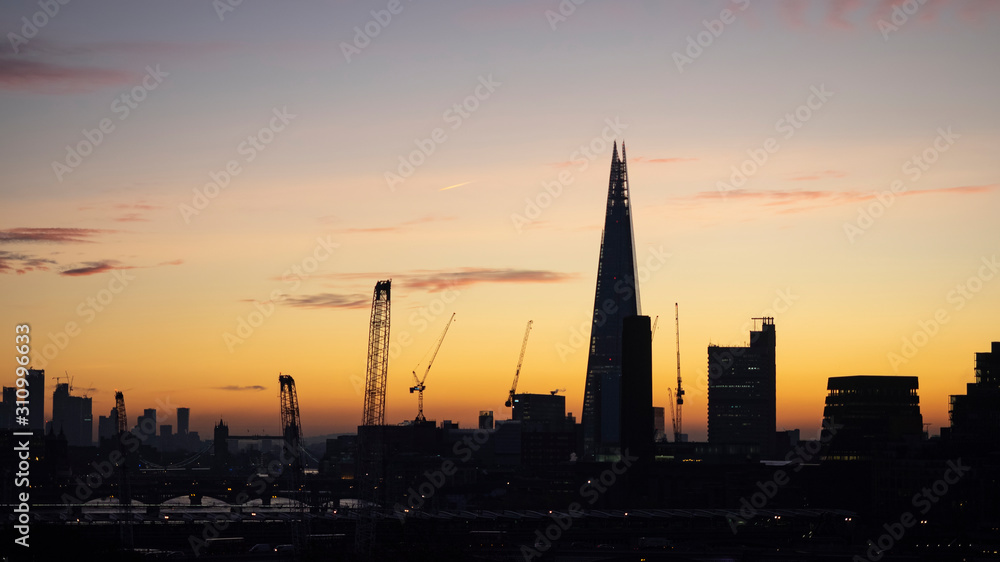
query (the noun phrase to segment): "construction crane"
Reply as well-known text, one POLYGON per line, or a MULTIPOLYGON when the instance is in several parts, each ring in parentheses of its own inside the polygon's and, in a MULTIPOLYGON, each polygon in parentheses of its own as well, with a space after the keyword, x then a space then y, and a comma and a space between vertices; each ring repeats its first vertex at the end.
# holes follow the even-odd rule
POLYGON ((429 360, 425 371, 422 377, 418 378, 415 367, 413 371, 413 377, 416 384, 409 389, 410 393, 418 392, 418 413, 415 422, 422 422, 426 421, 423 411, 423 393, 426 388, 425 382, 431 368, 433 362, 441 346, 449 328, 455 317, 454 312, 445 326, 442 334, 439 339, 429 360))
MULTIPOLYGON (((301 443, 301 423, 299 407, 294 379, 290 375, 279 374, 280 402, 280 422, 286 447, 292 459, 288 466, 289 470, 289 483, 295 497, 301 495, 302 480, 303 454, 301 443)), ((304 509, 305 503, 302 498, 298 497, 296 512, 291 519, 293 548, 296 553, 302 553, 306 545, 306 540, 308 533, 308 524, 304 509)))
POLYGON ((296 389, 294 379, 288 375, 279 374, 280 402, 280 422, 286 445, 295 459, 294 463, 301 467, 301 447, 300 443, 301 431, 301 422, 296 389))
POLYGON ((63 378, 67 380, 68 390, 71 391, 73 390, 73 377, 69 375, 68 371, 64 371, 65 376, 57 376, 51 377, 57 381, 57 385, 62 383, 60 382, 63 378))
POLYGON ((121 460, 117 466, 119 490, 119 503, 120 509, 119 513, 120 535, 123 550, 131 551, 133 547, 133 521, 131 499, 131 492, 128 471, 128 451, 125 445, 126 441, 123 437, 128 431, 127 417, 123 393, 117 390, 115 396, 117 419, 117 427, 118 433, 116 437, 121 460))
POLYGON ((116 391, 115 397, 116 401, 117 425, 118 437, 120 441, 121 434, 128 432, 127 417, 123 394, 121 391, 116 391))
POLYGON ((358 433, 356 460, 356 475, 359 506, 355 536, 355 552, 365 557, 369 555, 375 542, 375 520, 374 507, 384 499, 384 489, 381 485, 384 472, 383 462, 384 458, 382 433, 384 424, 386 382, 389 351, 391 279, 379 281, 375 284, 370 319, 367 361, 367 377, 365 390, 362 423, 358 433))
POLYGON ((651 342, 655 336, 656 331, 658 322, 658 315, 657 315, 654 320, 651 331, 651 342))
POLYGON ((505 404, 506 407, 512 407, 520 373, 528 339, 529 334, 533 323, 530 319, 527 323, 525 333, 523 339, 519 357, 517 364, 513 381, 509 394, 509 396, 505 404))
POLYGON ((679 305, 675 302, 676 349, 677 347, 677 386, 676 391, 671 398, 671 403, 676 399, 676 404, 671 404, 671 408, 675 409, 677 413, 672 412, 672 416, 675 442, 679 442, 682 434, 682 406, 684 402, 683 397, 685 393, 682 387, 679 335, 679 305))
POLYGON ((367 361, 367 374, 362 425, 369 426, 384 426, 385 396, 389 347, 390 307, 390 296, 391 280, 385 280, 376 282, 372 303, 367 361))

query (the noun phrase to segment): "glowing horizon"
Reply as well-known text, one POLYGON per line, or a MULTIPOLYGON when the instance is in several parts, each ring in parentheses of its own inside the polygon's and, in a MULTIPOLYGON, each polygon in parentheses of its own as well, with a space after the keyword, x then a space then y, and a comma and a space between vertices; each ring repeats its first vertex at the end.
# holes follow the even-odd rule
POLYGON ((452 312, 457 315, 427 381, 425 416, 475 427, 480 409, 508 418, 504 407, 527 319, 533 321, 518 392, 565 390, 567 409, 580 419, 586 368, 586 350, 612 143, 626 139, 642 312, 660 320, 654 342, 654 406, 665 406, 675 375, 673 303, 680 303, 685 434, 705 439, 707 345, 744 345, 750 317, 774 316, 777 329, 777 427, 818 433, 828 377, 867 374, 918 376, 922 413, 933 434, 948 423, 948 398, 973 381, 973 356, 1000 339, 996 212, 1000 205, 1000 175, 995 159, 1000 123, 991 95, 1000 85, 993 63, 1000 50, 1000 6, 972 1, 922 6, 902 22, 890 2, 761 4, 720 0, 711 2, 584 4, 563 15, 557 3, 495 6, 401 3, 385 25, 372 15, 390 3, 302 8, 242 5, 219 14, 209 5, 182 8, 107 1, 100 10, 65 5, 30 37, 22 30, 37 6, 0 7, 0 29, 20 36, 0 49, 0 98, 7 120, 0 155, 4 173, 0 228, 1 324, 31 324, 34 365, 52 377, 65 371, 92 394, 94 421, 114 407, 114 388, 123 390, 130 413, 168 403, 157 422, 173 424, 174 407, 191 408, 190 428, 206 438, 221 417, 235 434, 278 428, 278 372, 296 379, 306 437, 354 431, 361 415, 370 294, 377 279, 393 278, 392 340, 400 346, 390 359, 386 419, 393 424, 414 418, 417 398, 405 390, 452 312))

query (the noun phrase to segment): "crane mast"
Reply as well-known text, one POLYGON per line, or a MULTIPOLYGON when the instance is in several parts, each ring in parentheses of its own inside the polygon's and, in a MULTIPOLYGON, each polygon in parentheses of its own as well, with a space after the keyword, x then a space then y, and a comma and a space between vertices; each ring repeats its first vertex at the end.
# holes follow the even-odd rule
POLYGON ((682 434, 682 410, 684 390, 682 388, 681 366, 680 359, 679 328, 679 306, 675 302, 675 316, 676 336, 677 358, 677 387, 674 396, 676 403, 670 406, 676 410, 675 415, 672 415, 674 430, 674 434, 675 442, 679 442, 682 434))
POLYGON ((115 395, 116 402, 117 426, 118 437, 120 440, 120 436, 128 431, 127 417, 126 412, 123 393, 121 391, 117 391, 115 395))
POLYGON ((303 450, 301 444, 301 421, 296 388, 293 377, 279 373, 280 403, 280 422, 284 439, 284 446, 292 460, 286 463, 289 477, 289 483, 293 494, 299 498, 292 521, 292 543, 295 553, 301 553, 305 547, 308 533, 308 523, 303 508, 305 504, 301 496, 303 460, 303 450))
POLYGON ((386 383, 389 352, 391 279, 378 281, 375 285, 370 317, 366 381, 362 422, 358 435, 356 472, 359 509, 355 534, 355 551, 363 556, 369 555, 375 543, 375 520, 374 507, 384 500, 383 485, 384 463, 382 431, 384 424, 386 383))
POLYGON ((417 378, 416 369, 413 370, 413 376, 416 384, 409 389, 411 393, 418 392, 418 413, 415 422, 422 422, 426 421, 423 411, 423 393, 426 388, 425 382, 435 358, 441 346, 449 328, 455 317, 454 312, 445 326, 442 334, 437 342, 436 346, 428 362, 428 364, 422 378, 417 378))
POLYGON ((391 279, 376 282, 374 291, 371 311, 367 363, 367 373, 362 424, 366 426, 384 426, 385 399, 388 357, 389 353, 390 301, 391 279))
POLYGON ((120 538, 123 550, 130 551, 133 547, 133 519, 131 502, 132 498, 128 470, 128 457, 129 453, 125 446, 124 434, 128 432, 127 418, 124 397, 122 391, 116 391, 115 395, 118 433, 116 437, 121 460, 116 464, 118 481, 120 538))
POLYGON ((533 323, 533 320, 528 320, 520 352, 511 389, 510 388, 509 396, 505 404, 506 407, 512 407, 520 372, 524 357, 529 334, 533 323))

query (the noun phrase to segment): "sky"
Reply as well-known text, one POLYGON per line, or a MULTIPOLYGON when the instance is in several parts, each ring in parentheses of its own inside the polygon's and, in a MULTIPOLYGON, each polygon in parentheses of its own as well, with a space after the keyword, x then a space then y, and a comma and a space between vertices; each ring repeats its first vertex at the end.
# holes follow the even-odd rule
POLYGON ((922 413, 932 435, 948 422, 948 398, 973 381, 974 355, 1000 339, 999 209, 1000 4, 990 0, 680 1, 271 2, 218 0, 211 2, 5 2, 0 9, 0 197, 0 326, 30 325, 33 366, 47 370, 49 395, 56 376, 72 376, 74 393, 92 396, 95 420, 113 407, 115 389, 123 391, 130 416, 157 407, 159 423, 174 424, 174 407, 190 407, 192 429, 209 436, 214 422, 225 418, 232 434, 278 431, 278 373, 295 377, 305 436, 354 431, 361 418, 371 296, 376 280, 394 280, 386 420, 394 424, 416 417, 413 371, 421 373, 450 315, 456 315, 426 381, 425 416, 474 428, 479 410, 493 410, 501 420, 527 320, 534 321, 517 390, 565 394, 568 411, 579 417, 612 143, 626 143, 642 313, 658 319, 653 345, 654 405, 665 406, 676 377, 674 304, 679 302, 681 367, 686 394, 683 430, 695 441, 706 437, 707 345, 746 345, 753 317, 774 316, 777 336, 777 428, 802 430, 803 439, 818 436, 828 377, 867 374, 918 376, 922 413))

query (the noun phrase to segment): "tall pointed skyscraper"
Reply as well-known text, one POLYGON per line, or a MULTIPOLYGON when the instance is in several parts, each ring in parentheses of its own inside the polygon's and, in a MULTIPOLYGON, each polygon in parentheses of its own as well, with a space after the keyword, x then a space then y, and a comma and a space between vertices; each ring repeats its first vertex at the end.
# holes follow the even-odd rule
POLYGON ((624 142, 620 160, 615 142, 611 168, 605 222, 598 265, 594 307, 582 418, 585 458, 608 459, 617 455, 620 442, 620 402, 623 318, 641 314, 636 276, 636 268, 631 209, 624 142))

